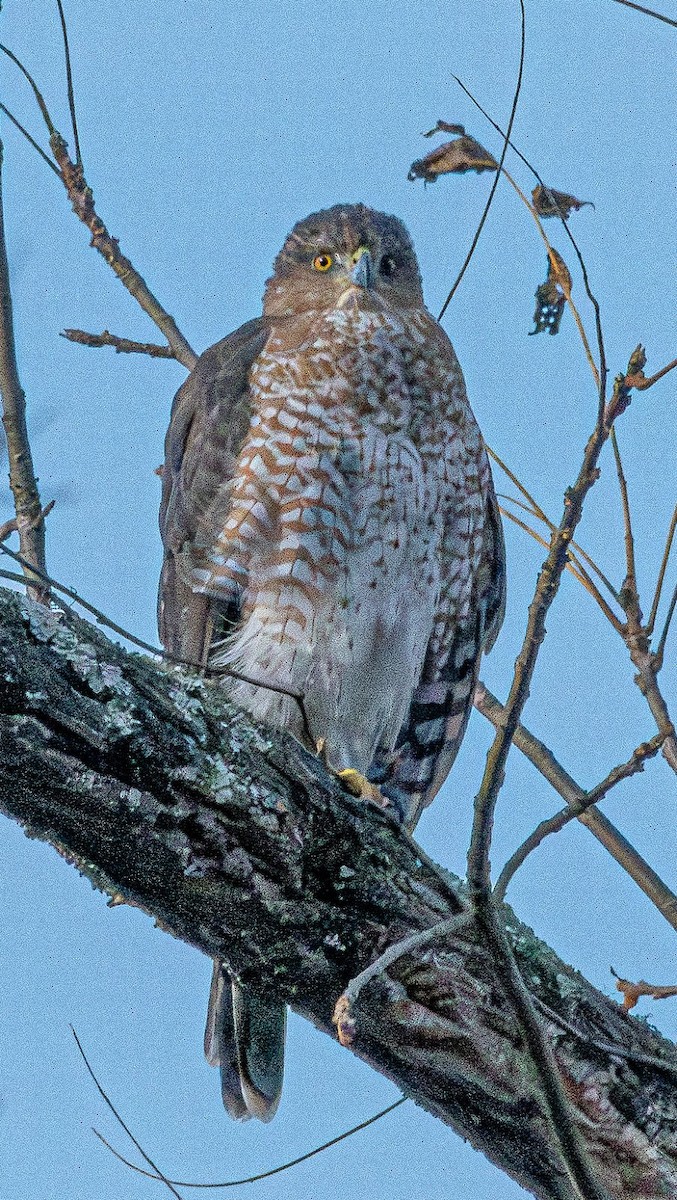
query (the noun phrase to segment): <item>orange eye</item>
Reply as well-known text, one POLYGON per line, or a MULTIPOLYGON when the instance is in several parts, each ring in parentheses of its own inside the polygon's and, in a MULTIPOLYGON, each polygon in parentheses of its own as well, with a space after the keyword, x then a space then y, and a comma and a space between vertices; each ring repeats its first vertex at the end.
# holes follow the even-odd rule
POLYGON ((325 253, 315 256, 313 263, 314 269, 321 272, 325 272, 329 270, 333 264, 333 260, 331 255, 325 253))

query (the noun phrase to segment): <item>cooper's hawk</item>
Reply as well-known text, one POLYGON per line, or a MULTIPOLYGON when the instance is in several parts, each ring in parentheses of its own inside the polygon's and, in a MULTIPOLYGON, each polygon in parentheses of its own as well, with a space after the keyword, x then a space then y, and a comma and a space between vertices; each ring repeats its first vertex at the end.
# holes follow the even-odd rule
MULTIPOLYGON (((175 398, 167 439, 160 521, 165 553, 159 596, 160 636, 170 653, 213 668, 230 668, 303 696, 311 737, 337 771, 373 780, 412 828, 422 808, 431 801, 450 770, 466 726, 481 652, 491 647, 501 622, 504 602, 503 541, 489 465, 452 345, 423 302, 420 275, 411 241, 401 221, 360 205, 339 205, 301 220, 286 240, 266 287, 262 313, 204 353, 175 398)), ((243 991, 216 962, 206 1034, 206 1054, 221 1067, 223 1101, 232 1116, 271 1119, 279 1100, 283 1066, 284 1009, 243 991)), ((305 737, 300 708, 291 696, 223 676, 223 688, 255 716, 305 737)))

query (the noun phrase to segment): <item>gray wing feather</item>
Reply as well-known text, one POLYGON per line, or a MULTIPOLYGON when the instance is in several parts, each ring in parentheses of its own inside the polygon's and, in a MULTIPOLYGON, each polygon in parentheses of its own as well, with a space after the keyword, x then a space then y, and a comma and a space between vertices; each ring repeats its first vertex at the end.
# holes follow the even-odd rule
POLYGON ((170 653, 197 663, 202 663, 210 633, 210 599, 193 592, 190 581, 191 571, 209 551, 223 526, 229 502, 228 486, 250 421, 250 403, 247 385, 249 369, 266 341, 267 331, 262 319, 252 320, 203 353, 175 397, 165 444, 160 524, 164 553, 158 600, 158 620, 161 642, 170 653))

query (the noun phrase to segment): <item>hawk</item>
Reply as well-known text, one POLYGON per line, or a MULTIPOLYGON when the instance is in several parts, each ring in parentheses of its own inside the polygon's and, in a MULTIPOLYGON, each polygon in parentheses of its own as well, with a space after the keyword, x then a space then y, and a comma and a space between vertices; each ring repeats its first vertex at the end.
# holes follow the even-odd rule
MULTIPOLYGON (((168 652, 216 671, 233 670, 279 690, 221 675, 223 689, 254 716, 321 746, 332 769, 394 808, 411 829, 452 767, 468 720, 481 653, 490 649, 502 621, 505 585, 503 538, 488 460, 452 344, 424 304, 419 269, 410 237, 401 221, 360 204, 344 204, 310 215, 291 230, 266 285, 262 314, 205 351, 175 398, 166 442, 160 521, 165 556, 159 591, 159 634, 168 652), (302 694, 307 724, 293 695, 302 694)), ((207 1058, 220 1067, 223 1101, 232 1117, 271 1120, 278 1105, 282 1081, 285 1009, 244 989, 216 961, 205 1038, 207 1058)))

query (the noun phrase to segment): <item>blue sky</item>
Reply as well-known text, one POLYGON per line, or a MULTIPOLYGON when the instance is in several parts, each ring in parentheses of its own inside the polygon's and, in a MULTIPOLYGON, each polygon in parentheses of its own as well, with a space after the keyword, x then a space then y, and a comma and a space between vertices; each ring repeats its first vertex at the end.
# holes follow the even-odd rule
MULTIPOLYGON (((417 245, 428 305, 437 313, 469 245, 491 181, 487 175, 443 180, 427 188, 406 181, 408 165, 431 147, 419 135, 439 118, 460 122, 496 153, 497 139, 451 78, 458 73, 500 123, 508 117, 517 66, 519 15, 517 0, 357 4, 246 3, 71 0, 67 6, 84 162, 101 214, 196 349, 202 349, 256 313, 273 257, 296 219, 339 200, 360 200, 403 217, 417 245)), ((221 1111, 216 1074, 203 1063, 200 1045, 211 964, 133 910, 114 909, 54 853, 3 820, 0 847, 2 997, 0 1027, 0 1200, 147 1198, 157 1186, 130 1175, 92 1138, 92 1124, 123 1145, 77 1057, 67 1025, 75 1025, 106 1088, 161 1168, 189 1179, 225 1179, 274 1166, 365 1118, 397 1096, 392 1085, 303 1022, 291 1017, 285 1098, 272 1126, 234 1126, 221 1111)), ((155 641, 155 588, 160 559, 157 476, 171 399, 185 372, 176 364, 73 347, 57 335, 71 326, 154 341, 152 326, 89 246, 57 180, 5 121, 4 193, 20 364, 43 498, 57 500, 48 528, 49 569, 130 630, 155 641)), ((595 202, 574 224, 602 310, 611 373, 621 370, 639 340, 647 346, 649 373, 668 362, 674 294, 670 265, 671 162, 668 65, 674 30, 608 0, 527 2, 527 56, 514 139, 550 184, 595 202)), ((485 437, 558 520, 563 489, 574 479, 596 409, 593 385, 569 314, 558 337, 531 337, 534 290, 545 274, 545 253, 531 221, 507 186, 500 186, 473 263, 446 317, 485 437)), ((532 856, 509 892, 518 914, 601 989, 611 994, 610 962, 623 975, 675 982, 674 934, 582 826, 571 825, 532 856)), ((623 646, 575 580, 567 577, 553 611, 525 719, 583 786, 591 786, 655 731, 623 646)), ((525 1193, 439 1123, 409 1103, 352 1142, 246 1192, 263 1200, 369 1194, 374 1200, 511 1200, 525 1193)), ((635 399, 618 427, 634 506, 639 572, 647 609, 674 500, 674 386, 671 378, 635 399)), ((673 885, 677 846, 673 778, 660 758, 604 801, 604 810, 673 885)), ((439 861, 462 874, 472 806, 491 732, 477 713, 451 778, 418 827, 421 843, 439 861)), ((56 7, 44 0, 5 0, 1 36, 37 77, 61 131, 69 135, 56 7)), ((513 525, 508 529, 509 609, 503 634, 482 673, 494 693, 506 696, 542 552, 513 525)), ((496 869, 536 822, 561 806, 544 781, 514 751, 499 806, 492 858, 496 869)), ((607 453, 579 538, 616 582, 623 578, 622 533, 615 480, 607 453)), ((0 98, 42 137, 28 88, 4 62, 0 98)), ((673 1038, 677 1033, 675 1002, 638 1007, 673 1038)), ((590 311, 575 275, 575 295, 590 329, 590 311)), ((510 155, 508 164, 528 191, 533 183, 510 155)), ((666 666, 663 687, 675 695, 675 667, 666 666)), ((551 222, 551 237, 566 257, 565 242, 551 222)), ((3 485, 1 519, 11 511, 3 485)))

